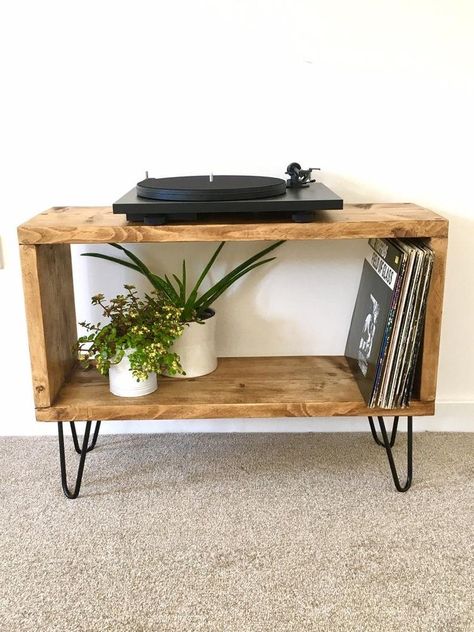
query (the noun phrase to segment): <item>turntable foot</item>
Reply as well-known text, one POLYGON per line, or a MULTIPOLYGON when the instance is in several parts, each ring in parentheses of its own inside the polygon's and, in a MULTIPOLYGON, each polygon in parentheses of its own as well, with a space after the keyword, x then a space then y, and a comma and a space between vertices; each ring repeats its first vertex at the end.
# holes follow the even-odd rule
POLYGON ((155 215, 147 216, 145 215, 143 219, 144 224, 149 225, 163 225, 167 223, 167 216, 165 215, 155 215))
POLYGON ((298 212, 292 213, 292 220, 297 223, 304 223, 311 222, 314 220, 314 216, 315 216, 313 211, 305 211, 303 212, 298 212))

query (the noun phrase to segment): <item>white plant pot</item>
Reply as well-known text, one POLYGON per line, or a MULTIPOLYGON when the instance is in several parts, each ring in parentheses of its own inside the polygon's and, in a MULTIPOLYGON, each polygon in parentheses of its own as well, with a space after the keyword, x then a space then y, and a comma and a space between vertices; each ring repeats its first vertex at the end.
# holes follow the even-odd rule
POLYGON ((185 325, 183 333, 174 343, 171 350, 179 355, 182 367, 186 375, 175 375, 171 377, 179 378, 189 378, 202 376, 213 372, 217 367, 217 360, 215 346, 215 325, 216 319, 214 310, 210 310, 213 314, 201 323, 192 322, 185 325))
POLYGON ((137 381, 130 370, 130 364, 128 356, 135 350, 131 349, 126 351, 124 356, 118 364, 111 365, 109 369, 109 383, 110 391, 115 395, 121 397, 137 397, 146 395, 155 391, 158 387, 156 373, 149 373, 149 377, 143 381, 137 381))

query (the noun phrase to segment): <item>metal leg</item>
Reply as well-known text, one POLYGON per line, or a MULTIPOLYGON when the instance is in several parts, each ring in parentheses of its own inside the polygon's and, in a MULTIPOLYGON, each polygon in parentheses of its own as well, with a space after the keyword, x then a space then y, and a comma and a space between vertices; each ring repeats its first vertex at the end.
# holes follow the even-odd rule
MULTIPOLYGON (((89 449, 92 449, 93 445, 88 447, 89 438, 92 421, 87 421, 86 424, 82 448, 80 452, 80 458, 74 491, 70 491, 68 487, 67 479, 64 442, 63 423, 58 421, 58 427, 59 449, 60 457, 61 479, 63 491, 66 497, 70 499, 74 499, 78 497, 81 485, 86 455, 89 449)), ((96 431, 98 435, 97 425, 96 427, 96 431)), ((77 434, 76 439, 75 444, 77 441, 77 434)))
MULTIPOLYGON (((370 416, 368 417, 372 435, 376 443, 380 446, 385 447, 384 441, 381 441, 377 435, 373 420, 373 417, 370 416)), ((399 418, 397 415, 394 419, 389 445, 393 447, 395 443, 397 433, 399 418)), ((383 423, 383 417, 378 417, 379 423, 381 419, 383 423)))
MULTIPOLYGON (((79 445, 75 426, 75 422, 70 422, 71 430, 72 435, 75 449, 78 454, 81 454, 82 449, 79 445)), ((91 444, 87 448, 87 452, 93 450, 96 445, 97 440, 99 433, 101 421, 96 421, 96 424, 91 444)))
POLYGON ((373 437, 377 444, 383 446, 386 451, 394 483, 398 492, 406 492, 410 487, 412 482, 413 468, 413 416, 407 416, 407 477, 405 483, 401 485, 398 475, 393 456, 392 449, 395 441, 398 424, 398 417, 394 417, 394 424, 390 440, 386 429, 383 417, 379 416, 378 419, 383 441, 380 441, 375 430, 372 417, 368 417, 373 437))

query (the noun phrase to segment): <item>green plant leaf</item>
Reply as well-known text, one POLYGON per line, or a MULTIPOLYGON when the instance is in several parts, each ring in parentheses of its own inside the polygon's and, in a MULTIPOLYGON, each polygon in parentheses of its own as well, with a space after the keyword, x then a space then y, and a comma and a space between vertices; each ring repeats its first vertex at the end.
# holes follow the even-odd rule
POLYGON ((176 282, 180 291, 180 299, 181 297, 183 287, 183 283, 182 282, 177 275, 174 274, 172 275, 176 282))
POLYGON ((151 272, 147 266, 136 255, 120 244, 110 242, 111 246, 122 251, 133 263, 118 258, 97 253, 83 253, 83 256, 92 256, 125 266, 145 276, 156 290, 163 293, 173 305, 182 309, 181 321, 188 322, 197 317, 237 280, 255 268, 274 259, 274 257, 262 260, 265 255, 281 245, 283 240, 274 243, 254 255, 232 270, 210 288, 198 299, 198 291, 226 242, 221 242, 216 249, 200 275, 188 297, 186 297, 187 281, 186 260, 182 261, 182 276, 181 280, 177 275, 172 275, 177 284, 177 290, 167 275, 163 278, 151 272))
POLYGON ((195 285, 188 298, 184 306, 185 312, 190 312, 194 311, 198 291, 204 279, 210 270, 218 256, 225 244, 225 242, 221 242, 213 254, 211 258, 203 270, 195 285))
POLYGON ((199 313, 206 309, 222 294, 233 284, 240 278, 242 277, 252 270, 264 264, 276 259, 276 257, 272 257, 255 263, 236 274, 231 273, 225 277, 218 283, 215 285, 196 302, 196 309, 199 313))
POLYGON ((130 263, 125 260, 120 259, 107 255, 96 253, 83 253, 83 256, 89 256, 99 258, 128 267, 144 275, 150 282, 155 289, 163 291, 167 295, 170 300, 172 300, 172 294, 166 286, 165 281, 156 275, 154 275, 138 257, 122 246, 111 242, 109 245, 120 250, 126 254, 134 263, 130 263))
POLYGON ((176 298, 177 296, 173 286, 168 283, 156 275, 152 275, 152 278, 149 280, 155 290, 160 291, 167 297, 170 302, 174 305, 176 304, 176 298))
POLYGON ((92 257, 98 258, 110 261, 110 262, 117 263, 124 266, 132 269, 136 271, 141 272, 139 268, 133 264, 121 259, 113 257, 108 255, 104 255, 99 253, 82 253, 81 256, 92 257))
POLYGON ((185 302, 184 285, 182 281, 177 275, 174 274, 172 275, 176 282, 179 290, 179 294, 177 299, 180 307, 184 306, 185 302))
POLYGON ((173 302, 177 307, 179 304, 179 294, 177 293, 175 288, 171 281, 167 275, 165 275, 165 282, 168 288, 168 290, 173 298, 173 302))
POLYGON ((252 269, 252 264, 260 259, 284 243, 284 239, 273 244, 252 256, 234 269, 226 275, 203 295, 200 300, 205 296, 211 296, 214 292, 219 290, 224 284, 228 288, 236 279, 243 275, 239 274, 245 270, 250 271, 252 269))
POLYGON ((143 261, 139 259, 136 255, 129 250, 119 244, 113 243, 109 243, 109 245, 122 251, 132 260, 143 273, 147 277, 152 274, 151 272, 143 262, 143 261))
POLYGON ((186 262, 183 258, 182 267, 182 293, 181 298, 183 306, 186 302, 186 283, 187 281, 186 276, 187 278, 186 269, 186 262))

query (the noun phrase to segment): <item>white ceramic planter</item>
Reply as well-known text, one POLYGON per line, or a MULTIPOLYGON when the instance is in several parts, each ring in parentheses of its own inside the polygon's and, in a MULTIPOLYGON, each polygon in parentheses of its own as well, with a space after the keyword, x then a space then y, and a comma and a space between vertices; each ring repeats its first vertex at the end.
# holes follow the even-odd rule
POLYGON ((215 346, 215 326, 216 318, 214 310, 209 310, 212 311, 212 316, 204 320, 202 324, 193 322, 185 325, 183 333, 174 343, 171 350, 179 355, 185 375, 175 375, 171 377, 179 378, 187 378, 203 376, 212 372, 217 368, 217 360, 215 346))
POLYGON ((131 349, 126 351, 124 356, 118 364, 111 365, 109 371, 109 381, 110 391, 115 395, 121 397, 137 397, 146 395, 155 391, 158 387, 156 373, 150 373, 148 379, 144 381, 137 381, 130 370, 130 363, 128 357, 134 350, 131 349))

